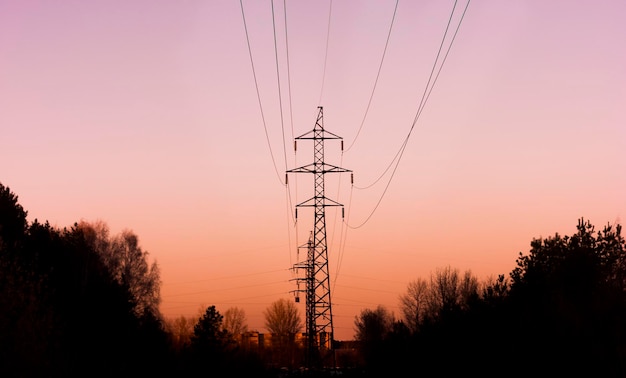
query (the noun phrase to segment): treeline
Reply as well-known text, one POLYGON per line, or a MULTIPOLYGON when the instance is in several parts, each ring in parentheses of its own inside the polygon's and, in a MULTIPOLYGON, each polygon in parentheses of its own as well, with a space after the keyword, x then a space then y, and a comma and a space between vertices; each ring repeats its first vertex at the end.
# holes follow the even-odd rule
POLYGON ((286 333, 288 343, 277 344, 260 353, 259 349, 242 347, 239 336, 247 331, 245 313, 239 308, 230 308, 222 315, 211 305, 194 318, 165 319, 159 311, 161 281, 157 262, 149 263, 148 253, 141 248, 136 235, 127 230, 113 236, 104 222, 77 222, 72 227, 60 229, 39 221, 27 222, 27 213, 19 203, 17 195, 0 183, 0 377, 86 377, 195 376, 200 372, 204 375, 219 376, 239 375, 261 377, 272 373, 270 361, 281 359, 292 364, 295 359, 285 360, 296 347, 292 336, 301 330, 300 317, 294 304, 285 300, 280 300, 268 306, 266 328, 281 334, 286 333))
POLYGON ((419 278, 411 282, 399 300, 402 313, 399 320, 384 307, 363 310, 355 319, 356 338, 359 342, 361 364, 371 376, 448 376, 471 375, 516 377, 539 376, 587 376, 626 377, 626 247, 620 225, 608 225, 598 232, 590 222, 580 218, 575 235, 533 239, 528 254, 520 254, 516 261, 516 267, 508 276, 502 275, 481 283, 469 270, 463 273, 449 267, 438 269, 426 278, 419 278))
MULTIPOLYGON (((229 307, 222 316, 213 305, 201 310, 197 317, 165 319, 159 311, 161 282, 157 262, 149 263, 149 255, 139 245, 137 236, 130 231, 111 236, 106 224, 80 222, 62 230, 36 220, 29 224, 16 195, 0 183, 0 377, 36 377, 189 376, 276 376, 276 369, 285 366, 296 371, 307 362, 303 343, 295 338, 304 328, 296 306, 287 299, 270 304, 264 314, 271 339, 265 348, 251 347, 241 335, 248 333, 244 311, 229 307)), ((398 317, 381 306, 364 310, 355 317, 355 341, 335 344, 350 347, 336 351, 334 362, 356 375, 374 377, 456 376, 461 375, 500 376, 583 376, 626 377, 626 245, 619 225, 607 226, 597 232, 590 222, 580 219, 575 235, 533 239, 529 253, 519 255, 514 271, 480 282, 469 270, 462 273, 450 266, 435 270, 429 277, 414 279, 399 300, 401 311, 398 317)))
POLYGON ((104 224, 75 223, 70 229, 59 229, 35 220, 29 225, 26 220, 27 213, 17 201, 17 196, 0 183, 0 377, 15 377, 127 376, 133 374, 157 373, 167 359, 167 336, 163 329, 159 310, 160 294, 158 265, 148 265, 147 253, 139 247, 136 235, 128 230, 113 238, 104 224))

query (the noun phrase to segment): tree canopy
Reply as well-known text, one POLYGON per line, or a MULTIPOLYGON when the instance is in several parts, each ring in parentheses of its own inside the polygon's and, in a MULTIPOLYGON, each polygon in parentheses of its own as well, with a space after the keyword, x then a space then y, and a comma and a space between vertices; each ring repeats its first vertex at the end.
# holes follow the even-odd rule
MULTIPOLYGON (((163 357, 166 349, 165 336, 157 306, 153 307, 151 317, 135 312, 136 304, 144 301, 146 292, 135 293, 128 283, 141 275, 138 271, 128 273, 126 281, 120 281, 100 250, 91 242, 85 226, 76 224, 69 228, 60 229, 35 220, 29 225, 26 221, 26 212, 17 201, 17 196, 0 183, 0 306, 3 310, 0 314, 0 376, 23 376, 124 375, 162 369, 167 360, 163 357), (146 364, 148 355, 156 360, 146 364), (94 366, 99 366, 98 371, 93 371, 94 366)), ((155 284, 150 294, 158 298, 158 269, 144 277, 155 284)), ((134 256, 137 265, 147 264, 146 254, 134 256)))
POLYGON ((264 311, 265 318, 265 326, 271 333, 279 335, 286 335, 295 334, 301 331, 303 327, 302 321, 298 310, 294 303, 286 299, 282 298, 270 304, 271 305, 264 311))
POLYGON ((479 282, 469 271, 462 275, 449 267, 437 269, 428 279, 419 278, 409 283, 406 293, 400 297, 400 307, 410 334, 408 339, 403 336, 402 327, 365 326, 369 324, 382 324, 378 309, 364 311, 355 321, 361 352, 368 364, 376 366, 401 365, 408 371, 414 369, 424 374, 451 375, 475 373, 490 376, 528 376, 538 371, 555 375, 585 375, 623 377, 626 373, 626 247, 620 225, 607 225, 598 231, 588 220, 580 219, 572 236, 557 235, 532 239, 529 252, 519 254, 515 267, 507 276, 503 274, 479 282), (372 354, 372 336, 384 334, 376 329, 385 330, 387 336, 382 338, 382 347, 372 354), (441 364, 442 358, 455 364, 441 364), (397 359, 398 353, 405 353, 405 358, 397 359), (417 366, 410 361, 415 357, 417 366))
MULTIPOLYGON (((546 368, 557 372, 590 373, 608 376, 623 375, 626 355, 626 245, 621 234, 621 225, 607 225, 599 231, 588 221, 580 219, 577 226, 577 232, 570 236, 562 236, 557 233, 552 237, 532 239, 530 253, 519 255, 517 266, 511 273, 511 285, 509 299, 510 315, 517 324, 521 339, 532 343, 534 351, 546 368)), ((516 349, 521 352, 521 346, 516 349)))
POLYGON ((200 352, 209 356, 214 356, 223 351, 230 342, 231 340, 227 331, 222 328, 223 316, 216 310, 215 306, 208 306, 205 312, 194 327, 194 332, 191 339, 192 348, 200 352))
POLYGON ((248 329, 246 321, 246 315, 244 310, 238 307, 231 307, 226 310, 224 314, 223 328, 236 338, 247 331, 248 329))

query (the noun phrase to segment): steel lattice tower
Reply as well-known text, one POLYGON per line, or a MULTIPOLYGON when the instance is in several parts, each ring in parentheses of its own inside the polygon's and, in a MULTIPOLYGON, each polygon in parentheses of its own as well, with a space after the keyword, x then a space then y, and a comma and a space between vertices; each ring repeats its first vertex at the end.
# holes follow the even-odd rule
POLYGON ((324 141, 331 139, 337 139, 343 142, 342 138, 325 130, 323 124, 323 109, 320 105, 315 126, 313 130, 295 138, 296 140, 312 140, 314 145, 314 163, 287 171, 287 173, 314 173, 314 197, 296 205, 296 219, 298 207, 313 207, 315 212, 313 231, 309 240, 305 246, 307 250, 307 262, 295 264, 294 268, 306 270, 306 277, 298 281, 304 280, 306 284, 306 325, 308 353, 309 357, 318 352, 332 349, 333 336, 334 332, 332 317, 331 295, 328 262, 327 235, 326 231, 325 208, 329 206, 343 206, 343 205, 325 196, 325 188, 324 177, 326 173, 352 172, 349 170, 325 163, 324 158, 324 141))

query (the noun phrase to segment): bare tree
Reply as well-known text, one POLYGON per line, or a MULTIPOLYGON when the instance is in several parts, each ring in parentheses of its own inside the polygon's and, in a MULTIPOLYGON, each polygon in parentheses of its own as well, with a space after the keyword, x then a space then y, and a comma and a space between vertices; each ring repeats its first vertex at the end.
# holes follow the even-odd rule
POLYGON ((426 314, 428 302, 429 290, 429 284, 425 279, 419 278, 408 283, 407 292, 400 297, 401 310, 405 321, 408 327, 412 332, 416 332, 423 321, 426 314))
POLYGON ((147 261, 148 253, 140 248, 138 242, 138 237, 130 231, 126 230, 113 239, 112 248, 114 252, 114 268, 115 277, 119 282, 128 287, 135 304, 134 312, 140 317, 148 314, 155 315, 159 314, 158 307, 160 303, 160 288, 159 269, 156 261, 149 265, 147 261))
POLYGON ((388 340, 394 329, 394 325, 399 324, 394 321, 394 316, 383 305, 378 305, 375 310, 369 309, 365 309, 357 316, 355 316, 355 338, 358 343, 358 350, 363 364, 378 375, 385 376, 378 369, 383 365, 387 355, 386 346, 389 346, 388 340))
POLYGON ((231 307, 225 311, 224 315, 223 324, 223 328, 231 334, 234 338, 238 340, 243 333, 247 332, 246 315, 244 310, 237 307, 231 307))
POLYGON ((430 284, 431 288, 429 298, 429 315, 435 318, 441 316, 441 314, 449 311, 457 306, 459 298, 459 274, 457 269, 453 269, 449 266, 442 268, 438 268, 435 273, 431 273, 430 280, 430 284))
POLYGON ((501 274, 496 278, 489 276, 483 284, 482 294, 482 298, 492 303, 504 300, 508 295, 510 286, 510 282, 508 278, 501 274))
POLYGON ((299 312, 294 303, 286 299, 282 298, 272 303, 264 312, 266 328, 272 333, 279 335, 284 335, 295 334, 301 331, 303 327, 299 312))
POLYGON ((429 281, 419 278, 409 283, 406 293, 400 296, 400 303, 402 312, 407 325, 411 331, 416 332, 424 321, 429 319, 433 320, 438 318, 444 314, 457 309, 467 310, 472 303, 480 298, 479 282, 469 269, 461 276, 458 270, 447 267, 437 269, 434 273, 431 273, 429 281))
POLYGON ((379 305, 375 310, 367 309, 361 311, 360 315, 355 317, 355 322, 356 340, 363 342, 378 342, 384 340, 388 333, 392 330, 392 326, 394 322, 394 316, 383 306, 379 305))
POLYGON ((133 304, 133 311, 137 317, 142 318, 149 316, 156 318, 160 318, 159 306, 160 302, 160 272, 157 263, 148 264, 148 252, 142 250, 139 245, 138 238, 132 231, 126 230, 114 237, 110 237, 108 226, 103 222, 89 223, 83 221, 76 226, 82 230, 86 240, 100 256, 115 280, 129 291, 133 304))
POLYGON ((195 317, 186 317, 182 315, 175 318, 169 318, 165 320, 166 331, 169 333, 174 347, 177 351, 181 351, 185 347, 190 345, 191 340, 194 330, 194 325, 198 322, 199 318, 195 317))
POLYGON ((271 334, 271 340, 274 354, 273 361, 281 364, 294 365, 296 353, 295 335, 301 331, 303 326, 298 309, 294 303, 286 299, 282 298, 272 303, 264 312, 265 318, 265 325, 271 334))
POLYGON ((459 287, 459 300, 458 304, 461 309, 468 310, 471 303, 476 301, 479 297, 479 283, 477 278, 473 276, 470 270, 466 270, 464 274, 459 287))

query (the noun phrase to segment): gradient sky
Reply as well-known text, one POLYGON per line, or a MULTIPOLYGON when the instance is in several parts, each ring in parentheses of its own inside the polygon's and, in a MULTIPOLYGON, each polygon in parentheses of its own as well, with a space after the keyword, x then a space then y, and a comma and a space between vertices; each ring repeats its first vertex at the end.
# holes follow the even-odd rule
MULTIPOLYGON (((511 272, 519 252, 528 252, 531 238, 573 233, 581 216, 598 226, 622 222, 626 214, 626 9, 625 1, 472 1, 393 177, 390 170, 374 185, 366 189, 389 167, 411 129, 455 2, 449 1, 400 1, 375 91, 368 110, 396 1, 286 1, 274 1, 274 23, 271 1, 243 1, 261 103, 258 99, 239 1, 0 1, 0 182, 17 194, 31 221, 37 219, 62 228, 81 220, 106 222, 114 234, 130 228, 162 270, 162 311, 166 316, 195 315, 201 306, 214 304, 221 313, 233 305, 245 309, 250 329, 264 330, 263 309, 296 288, 289 268, 298 261, 297 246, 306 242, 314 214, 300 209, 296 225, 292 222, 293 205, 312 196, 312 177, 291 177, 288 188, 282 184, 285 170, 313 162, 312 146, 302 141, 294 155, 291 138, 313 129, 318 106, 324 106, 324 128, 344 138, 345 152, 336 141, 327 141, 325 161, 354 171, 354 189, 348 175, 327 176, 326 195, 346 205, 345 223, 333 208, 326 213, 336 339, 352 339, 354 318, 361 310, 382 304, 399 316, 398 298, 410 281, 446 266, 471 271, 481 279, 511 272)), ((466 2, 457 3, 449 33, 454 31, 466 2)), ((447 37, 441 59, 451 41, 447 37)), ((304 314, 304 297, 298 307, 304 314)))

